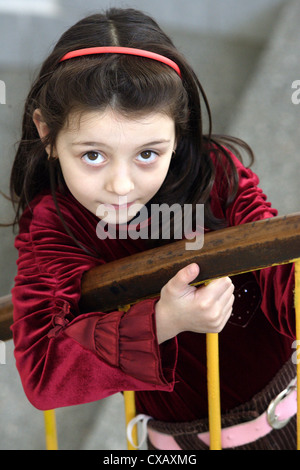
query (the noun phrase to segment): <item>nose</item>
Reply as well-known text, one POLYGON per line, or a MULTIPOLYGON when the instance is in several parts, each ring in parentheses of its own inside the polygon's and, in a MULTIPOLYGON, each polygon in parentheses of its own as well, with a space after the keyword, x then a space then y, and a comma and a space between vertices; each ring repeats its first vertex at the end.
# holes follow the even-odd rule
POLYGON ((130 193, 134 188, 134 184, 130 173, 128 168, 121 164, 122 165, 115 165, 111 168, 111 172, 108 176, 106 183, 106 191, 117 194, 119 196, 124 196, 130 193))

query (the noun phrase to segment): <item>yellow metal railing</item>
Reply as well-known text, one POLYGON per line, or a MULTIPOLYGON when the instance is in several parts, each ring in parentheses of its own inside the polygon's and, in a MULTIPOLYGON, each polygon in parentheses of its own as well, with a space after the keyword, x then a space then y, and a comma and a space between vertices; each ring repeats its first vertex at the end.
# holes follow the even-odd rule
MULTIPOLYGON (((221 406, 220 393, 219 370, 219 353, 218 334, 210 333, 206 335, 207 349, 207 376, 208 398, 208 411, 210 442, 210 450, 222 450, 221 435, 221 406)), ((295 261, 295 304, 296 326, 297 379, 297 403, 300 404, 300 258, 295 261)), ((46 438, 46 447, 49 451, 58 449, 57 442, 57 436, 54 410, 44 411, 46 438)), ((126 427, 136 414, 135 407, 135 398, 133 390, 123 392, 124 398, 126 427)), ((128 450, 135 450, 138 446, 138 437, 137 424, 133 429, 132 435, 134 446, 127 440, 127 446, 128 450)), ((300 450, 300 405, 297 408, 297 450, 300 450)))
MULTIPOLYGON (((124 391, 123 393, 124 397, 125 413, 125 417, 126 429, 131 420, 136 416, 135 403, 135 393, 132 391, 124 391)), ((137 425, 133 426, 131 437, 132 435, 133 446, 127 437, 127 449, 130 450, 136 450, 138 447, 138 434, 137 425)))
POLYGON ((208 400, 208 415, 210 439, 210 450, 221 450, 221 408, 220 393, 219 370, 219 353, 218 334, 214 333, 210 333, 206 335, 207 349, 207 378, 208 400))
POLYGON ((55 410, 49 410, 44 411, 45 433, 46 450, 58 450, 57 431, 55 410))

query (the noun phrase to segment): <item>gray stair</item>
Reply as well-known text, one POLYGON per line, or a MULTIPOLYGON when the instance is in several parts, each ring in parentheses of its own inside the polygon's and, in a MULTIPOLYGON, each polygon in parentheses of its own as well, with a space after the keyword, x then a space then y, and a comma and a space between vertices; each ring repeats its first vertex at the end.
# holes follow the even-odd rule
POLYGON ((293 104, 291 97, 295 89, 291 88, 293 82, 300 79, 299 64, 299 55, 300 33, 299 25, 300 15, 300 1, 294 0, 285 5, 277 21, 264 52, 261 56, 255 73, 250 80, 237 105, 234 117, 229 126, 228 132, 242 138, 251 145, 256 155, 256 161, 252 169, 259 175, 262 189, 267 195, 273 206, 278 209, 281 215, 300 211, 300 186, 299 182, 300 174, 300 134, 299 130, 300 116, 300 105, 293 104))

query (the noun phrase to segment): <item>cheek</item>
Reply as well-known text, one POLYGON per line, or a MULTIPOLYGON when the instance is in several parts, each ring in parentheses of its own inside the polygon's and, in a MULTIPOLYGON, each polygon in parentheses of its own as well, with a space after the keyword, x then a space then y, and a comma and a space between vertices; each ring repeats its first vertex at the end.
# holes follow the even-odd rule
POLYGON ((162 185, 165 178, 165 173, 160 172, 160 173, 153 177, 147 181, 146 178, 142 183, 142 187, 143 187, 148 199, 151 198, 158 192, 162 185))
POLYGON ((148 193, 152 193, 155 192, 160 184, 160 176, 159 174, 157 175, 152 175, 147 177, 141 178, 139 184, 142 190, 148 193))
POLYGON ((68 188, 75 198, 79 195, 88 197, 90 192, 92 191, 92 187, 91 183, 88 178, 84 177, 81 172, 77 171, 76 166, 67 165, 61 164, 62 173, 66 184, 68 188))
POLYGON ((89 179, 85 179, 81 177, 80 179, 72 182, 72 189, 74 194, 78 196, 81 200, 82 201, 91 201, 95 199, 99 190, 92 180, 91 182, 89 179))
POLYGON ((159 170, 153 175, 152 182, 153 187, 156 187, 158 191, 159 187, 160 188, 164 181, 168 172, 169 168, 169 162, 164 163, 166 164, 160 166, 159 170))

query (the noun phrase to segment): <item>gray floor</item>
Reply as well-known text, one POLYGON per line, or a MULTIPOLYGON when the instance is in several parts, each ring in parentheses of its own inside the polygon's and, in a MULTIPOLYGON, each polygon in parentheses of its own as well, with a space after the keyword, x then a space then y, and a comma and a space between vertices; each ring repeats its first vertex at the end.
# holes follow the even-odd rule
MULTIPOLYGON (((259 173, 262 187, 282 215, 299 211, 300 186, 298 180, 300 175, 299 162, 300 135, 299 130, 300 106, 294 105, 291 100, 293 81, 299 79, 300 5, 298 1, 290 1, 277 15, 267 41, 244 41, 236 37, 204 35, 189 31, 169 30, 177 46, 186 52, 194 66, 205 89, 213 111, 215 133, 227 132, 247 140, 254 150, 257 159, 253 169, 259 173)), ((59 449, 125 449, 123 401, 120 394, 99 402, 57 410, 59 449)), ((14 364, 12 341, 6 342, 6 364, 0 364, 0 449, 44 449, 43 414, 31 406, 25 398, 14 364)), ((23 66, 22 70, 0 68, 0 77, 7 85, 6 106, 0 105, 1 157, 0 189, 7 191, 7 178, 13 153, 13 146, 18 137, 18 128, 20 121, 20 111, 32 73, 31 68, 23 66)), ((9 229, 1 231, 1 295, 5 295, 11 287, 15 270, 15 255, 12 235, 9 229)), ((9 217, 10 207, 1 200, 1 216, 9 217)))

